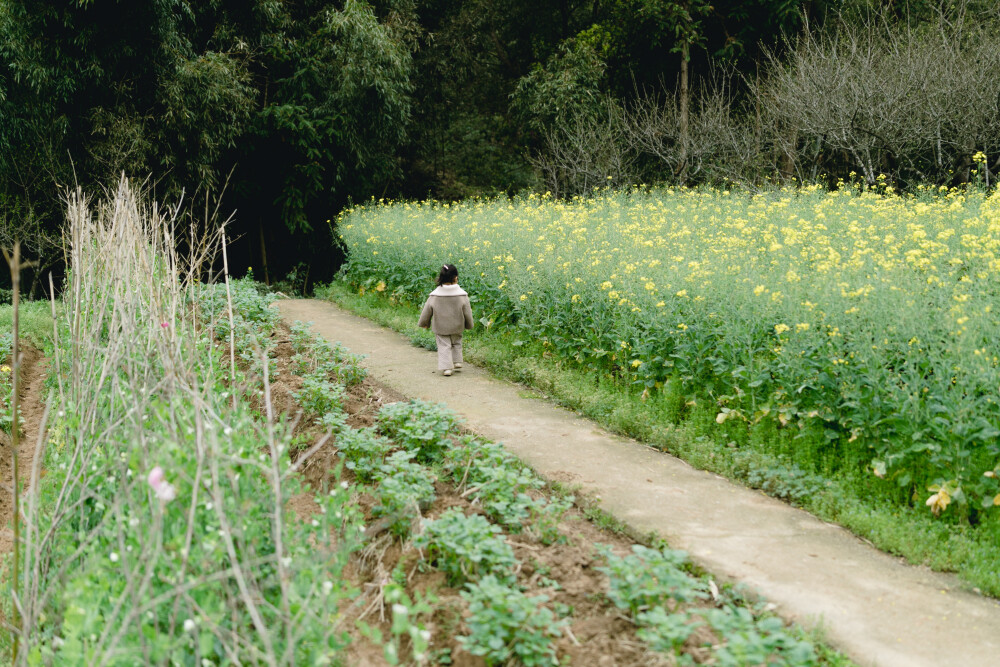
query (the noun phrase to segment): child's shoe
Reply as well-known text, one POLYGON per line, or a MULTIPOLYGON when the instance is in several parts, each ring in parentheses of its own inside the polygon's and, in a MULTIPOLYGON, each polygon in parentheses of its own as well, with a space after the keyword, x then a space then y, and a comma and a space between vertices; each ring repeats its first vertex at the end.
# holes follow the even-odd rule
POLYGON ((444 370, 443 373, 443 375, 447 377, 452 375, 452 370, 444 370))
POLYGON ((457 369, 462 369, 463 365, 463 364, 459 362, 455 362, 457 363, 454 363, 454 368, 457 369))

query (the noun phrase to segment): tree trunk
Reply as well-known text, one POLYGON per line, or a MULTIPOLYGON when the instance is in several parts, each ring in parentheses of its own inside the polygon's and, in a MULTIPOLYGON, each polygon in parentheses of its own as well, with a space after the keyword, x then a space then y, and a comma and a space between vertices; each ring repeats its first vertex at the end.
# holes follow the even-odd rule
POLYGON ((689 42, 685 41, 682 46, 680 69, 679 114, 679 133, 681 145, 679 170, 678 175, 681 183, 685 182, 688 166, 689 128, 689 105, 690 101, 689 80, 689 69, 690 47, 689 42))

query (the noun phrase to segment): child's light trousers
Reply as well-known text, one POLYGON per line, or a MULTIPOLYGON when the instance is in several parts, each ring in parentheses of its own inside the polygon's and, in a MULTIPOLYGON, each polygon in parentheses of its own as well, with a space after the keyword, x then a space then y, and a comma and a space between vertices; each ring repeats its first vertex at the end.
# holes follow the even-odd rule
POLYGON ((462 338, 462 334, 446 335, 436 334, 436 338, 438 354, 438 369, 441 371, 453 369, 455 363, 463 363, 462 338))

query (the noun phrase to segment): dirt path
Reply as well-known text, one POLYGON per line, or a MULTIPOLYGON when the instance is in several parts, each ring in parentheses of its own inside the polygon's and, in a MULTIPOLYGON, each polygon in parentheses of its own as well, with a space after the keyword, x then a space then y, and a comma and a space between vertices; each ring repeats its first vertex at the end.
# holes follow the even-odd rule
MULTIPOLYGON (((19 439, 18 471, 22 499, 26 488, 30 483, 38 432, 45 407, 44 400, 44 383, 46 375, 46 360, 40 351, 26 346, 22 354, 21 375, 19 396, 20 410, 23 421, 23 430, 19 439)), ((13 532, 12 528, 13 510, 13 484, 12 463, 10 454, 11 440, 9 434, 0 432, 0 497, 0 553, 11 552, 13 545, 13 532)))
POLYGON ((449 379, 436 374, 435 353, 415 348, 404 337, 322 301, 289 300, 278 303, 285 319, 313 322, 316 333, 369 356, 364 363, 374 377, 406 396, 445 403, 465 418, 470 429, 500 442, 549 479, 575 484, 600 498, 603 508, 640 531, 655 531, 667 538, 672 547, 687 550, 696 563, 724 579, 743 582, 775 603, 785 617, 808 625, 822 623, 831 642, 861 664, 888 667, 984 667, 1000 665, 1000 602, 966 592, 956 578, 909 566, 869 546, 841 528, 824 523, 806 513, 634 442, 608 433, 590 421, 538 399, 529 398, 526 391, 469 366, 449 379))

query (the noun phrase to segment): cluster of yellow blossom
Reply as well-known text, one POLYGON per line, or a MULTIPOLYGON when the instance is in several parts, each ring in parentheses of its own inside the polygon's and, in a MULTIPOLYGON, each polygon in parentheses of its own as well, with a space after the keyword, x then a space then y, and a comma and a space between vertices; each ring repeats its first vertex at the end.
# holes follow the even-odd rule
MULTIPOLYGON (((782 369, 809 361, 838 379, 866 371, 896 372, 915 355, 928 361, 918 376, 891 380, 894 387, 919 382, 907 392, 925 402, 973 400, 983 386, 997 387, 1000 360, 996 278, 1000 270, 1000 195, 926 188, 906 197, 808 186, 757 194, 669 188, 647 192, 608 192, 597 197, 560 201, 539 194, 517 199, 473 200, 455 204, 378 202, 346 211, 335 226, 349 253, 348 273, 379 290, 420 298, 443 262, 457 264, 462 286, 476 297, 476 307, 489 322, 502 322, 517 314, 519 325, 536 326, 540 340, 563 331, 571 340, 587 340, 596 358, 623 365, 638 378, 658 371, 650 361, 659 351, 634 344, 621 348, 601 341, 601 336, 639 343, 651 330, 686 339, 700 336, 713 346, 728 337, 723 355, 766 354, 786 360, 782 369)), ((854 440, 869 415, 850 422, 854 440)), ((753 359, 725 359, 735 369, 753 359)), ((957 406, 956 413, 979 408, 957 406)))

